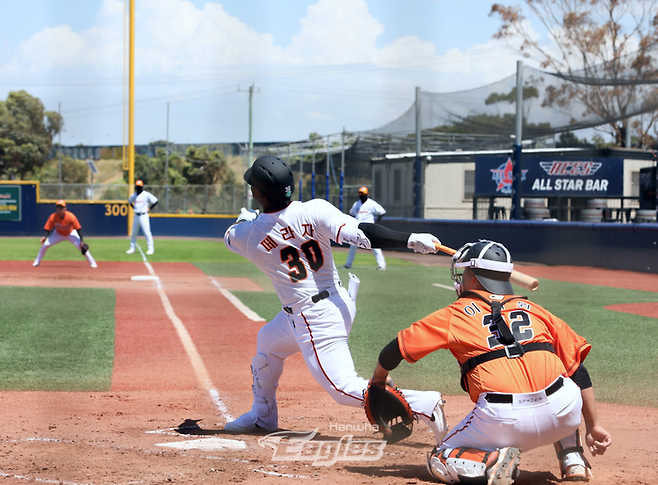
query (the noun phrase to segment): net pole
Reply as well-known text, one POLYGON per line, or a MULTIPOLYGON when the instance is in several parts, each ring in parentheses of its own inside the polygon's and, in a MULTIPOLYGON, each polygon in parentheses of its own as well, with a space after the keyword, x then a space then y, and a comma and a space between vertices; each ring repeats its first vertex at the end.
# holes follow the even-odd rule
POLYGON ((416 130, 415 134, 416 142, 416 153, 414 167, 414 218, 421 218, 421 203, 422 199, 421 194, 422 167, 421 160, 421 87, 415 87, 415 118, 416 130))
POLYGON ((516 98, 516 113, 515 142, 514 147, 512 200, 511 219, 521 219, 521 209, 520 205, 521 197, 521 191, 522 171, 521 167, 522 149, 522 133, 523 111, 523 61, 517 61, 516 98))

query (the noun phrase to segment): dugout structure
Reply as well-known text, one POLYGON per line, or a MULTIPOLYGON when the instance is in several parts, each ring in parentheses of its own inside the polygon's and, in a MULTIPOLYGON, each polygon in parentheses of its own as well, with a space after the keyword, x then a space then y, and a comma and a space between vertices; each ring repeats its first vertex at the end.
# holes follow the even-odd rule
MULTIPOLYGON (((523 151, 521 196, 526 207, 536 207, 539 202, 545 209, 544 213, 525 211, 524 219, 550 219, 566 222, 635 222, 639 215, 655 211, 655 173, 656 161, 651 153, 642 150, 586 149, 572 148, 568 149, 529 149, 523 151), (593 201, 597 201, 599 216, 598 221, 593 211, 587 212, 593 201), (653 180, 653 191, 645 185, 653 180)), ((477 220, 488 219, 509 220, 512 194, 512 150, 500 150, 423 152, 421 159, 421 216, 425 219, 477 220)), ((372 160, 373 197, 385 207, 389 216, 410 217, 414 214, 415 204, 413 180, 416 156, 412 153, 387 155, 372 160)))

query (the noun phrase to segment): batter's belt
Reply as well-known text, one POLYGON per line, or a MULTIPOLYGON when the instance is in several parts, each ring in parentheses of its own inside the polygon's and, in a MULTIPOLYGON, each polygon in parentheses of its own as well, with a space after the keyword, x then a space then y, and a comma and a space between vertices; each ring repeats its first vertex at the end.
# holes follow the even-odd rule
POLYGON ((287 305, 282 307, 282 308, 286 313, 291 314, 299 313, 302 309, 318 302, 329 297, 330 296, 336 294, 340 290, 341 286, 336 286, 322 291, 312 296, 294 304, 287 305))

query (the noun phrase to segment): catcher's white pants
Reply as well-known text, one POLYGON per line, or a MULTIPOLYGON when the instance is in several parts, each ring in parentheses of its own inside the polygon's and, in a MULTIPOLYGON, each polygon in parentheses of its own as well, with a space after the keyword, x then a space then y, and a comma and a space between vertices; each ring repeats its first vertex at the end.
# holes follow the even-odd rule
POLYGON ((582 398, 580 389, 570 378, 564 378, 564 385, 557 391, 547 397, 543 391, 536 393, 515 395, 515 403, 489 403, 485 398, 486 393, 481 394, 474 408, 447 436, 441 444, 441 448, 469 447, 489 451, 509 446, 518 448, 523 452, 545 445, 550 445, 574 433, 581 423, 582 398))
MULTIPOLYGON (((34 262, 35 265, 39 265, 49 248, 54 245, 64 241, 68 241, 75 246, 78 251, 80 248, 81 240, 76 230, 73 230, 69 236, 63 236, 54 230, 42 245, 34 262)), ((96 264, 90 252, 91 251, 86 251, 85 256, 91 266, 95 266, 96 264)))
MULTIPOLYGON (((372 248, 375 258, 379 268, 386 268, 386 263, 384 255, 382 250, 378 248, 372 248)), ((350 248, 347 259, 346 264, 347 267, 352 267, 354 262, 357 250, 357 246, 352 245, 350 248)))
POLYGON ((148 213, 144 213, 140 215, 134 213, 132 232, 131 240, 130 245, 130 249, 134 250, 136 247, 136 241, 140 226, 146 239, 147 245, 147 250, 152 251, 154 250, 154 244, 152 234, 150 228, 150 218, 148 213))
MULTIPOLYGON (((315 379, 332 397, 337 403, 357 407, 362 407, 363 395, 369 381, 358 376, 355 370, 348 343, 348 338, 356 312, 356 306, 344 287, 330 289, 331 296, 315 304, 311 303, 293 310, 293 314, 282 311, 258 332, 257 343, 257 352, 266 356, 269 362, 269 374, 275 389, 283 370, 285 359, 292 354, 301 351, 308 368, 315 379)), ((441 394, 433 391, 420 391, 402 390, 412 409, 425 422, 430 418, 437 403, 441 398, 441 394)), ((265 417, 260 416, 269 427, 276 428, 277 423, 273 423, 265 417)), ((253 409, 257 413, 255 405, 253 409)), ((270 416, 278 414, 274 412, 270 416)))

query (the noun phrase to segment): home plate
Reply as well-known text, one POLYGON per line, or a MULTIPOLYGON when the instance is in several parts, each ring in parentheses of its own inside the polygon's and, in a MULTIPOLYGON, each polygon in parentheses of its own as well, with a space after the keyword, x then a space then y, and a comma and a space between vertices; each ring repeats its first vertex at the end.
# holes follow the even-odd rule
POLYGON ((159 280, 159 276, 143 275, 139 275, 135 276, 132 276, 131 279, 133 281, 155 281, 159 280))
POLYGON ((155 445, 158 446, 166 447, 184 450, 196 449, 205 451, 232 450, 237 450, 246 449, 246 443, 242 441, 211 437, 200 439, 176 442, 160 443, 155 445))

